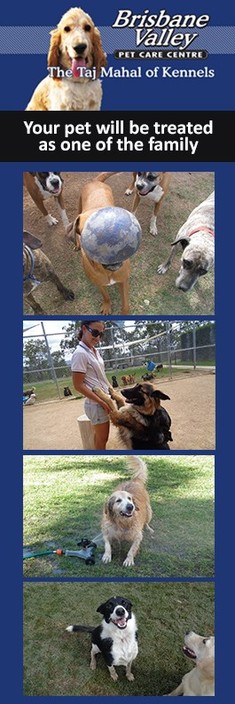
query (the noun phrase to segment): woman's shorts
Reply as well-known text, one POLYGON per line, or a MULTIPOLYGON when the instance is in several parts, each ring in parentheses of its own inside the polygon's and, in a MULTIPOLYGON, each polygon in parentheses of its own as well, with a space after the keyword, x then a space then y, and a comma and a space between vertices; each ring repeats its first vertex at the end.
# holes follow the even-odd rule
POLYGON ((99 403, 96 403, 88 399, 85 399, 84 407, 86 414, 90 421, 92 425, 96 425, 105 423, 109 422, 109 416, 101 406, 99 403))

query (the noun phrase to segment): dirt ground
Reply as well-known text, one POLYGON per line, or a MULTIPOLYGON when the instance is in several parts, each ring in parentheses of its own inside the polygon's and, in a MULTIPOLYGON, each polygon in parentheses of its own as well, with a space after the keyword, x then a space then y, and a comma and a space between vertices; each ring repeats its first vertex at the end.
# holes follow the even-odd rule
MULTIPOLYGON (((213 450, 215 446, 215 377, 213 373, 200 373, 191 373, 171 381, 165 381, 157 385, 172 399, 164 404, 172 419, 172 431, 173 441, 170 446, 172 450, 213 450)), ((72 400, 68 398, 60 401, 37 404, 23 408, 24 420, 24 450, 79 450, 83 449, 77 421, 78 417, 84 413, 84 400, 72 400)), ((111 427, 107 450, 124 449, 119 439, 118 429, 111 427)))
MULTIPOLYGON (((161 206, 158 218, 158 235, 154 238, 149 232, 150 219, 152 212, 152 203, 148 200, 142 200, 137 211, 142 230, 142 240, 139 250, 131 259, 130 294, 130 314, 177 315, 200 315, 214 313, 214 277, 212 271, 200 278, 191 292, 185 293, 175 288, 175 279, 179 269, 181 252, 179 251, 169 271, 163 276, 157 275, 157 266, 167 259, 171 249, 170 245, 175 238, 179 229, 195 206, 204 200, 214 188, 214 174, 205 172, 173 172, 169 191, 161 206)), ((64 285, 73 289, 75 296, 74 301, 65 301, 52 284, 47 282, 37 287, 34 293, 36 299, 48 315, 82 315, 99 314, 100 309, 101 296, 97 289, 87 278, 83 269, 80 252, 75 252, 72 243, 67 240, 58 211, 57 205, 52 197, 45 202, 47 210, 60 221, 57 225, 51 227, 47 224, 26 190, 24 188, 23 211, 24 228, 39 238, 43 244, 43 251, 48 255, 64 285)), ((64 200, 69 220, 73 221, 78 213, 79 193, 84 183, 92 178, 97 174, 88 172, 62 173, 64 181, 64 200)), ((132 211, 133 196, 125 196, 125 190, 130 184, 132 174, 125 172, 113 176, 108 182, 112 188, 116 205, 132 211)), ((110 293, 113 307, 112 314, 120 314, 120 300, 118 286, 111 286, 110 293)), ((24 314, 34 315, 31 307, 25 302, 24 314)))

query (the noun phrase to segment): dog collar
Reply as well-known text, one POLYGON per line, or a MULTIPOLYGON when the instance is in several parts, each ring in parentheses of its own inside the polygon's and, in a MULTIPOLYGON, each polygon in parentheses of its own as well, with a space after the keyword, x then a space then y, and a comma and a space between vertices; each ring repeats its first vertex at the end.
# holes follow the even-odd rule
POLYGON ((24 250, 28 256, 30 261, 30 268, 29 272, 23 279, 24 282, 28 280, 34 281, 35 285, 39 285, 41 282, 35 278, 33 271, 34 273, 35 259, 32 250, 27 246, 29 245, 23 244, 24 250))
POLYGON ((212 235, 213 238, 214 236, 214 230, 210 228, 205 226, 200 226, 202 227, 199 227, 190 232, 191 233, 187 236, 190 237, 194 234, 198 232, 204 231, 207 232, 212 235))

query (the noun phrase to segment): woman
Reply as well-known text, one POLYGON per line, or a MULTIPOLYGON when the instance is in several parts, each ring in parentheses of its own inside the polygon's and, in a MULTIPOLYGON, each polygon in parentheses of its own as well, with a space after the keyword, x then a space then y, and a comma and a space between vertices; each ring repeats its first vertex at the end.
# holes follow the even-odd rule
POLYGON ((96 385, 106 393, 108 392, 110 385, 105 374, 103 359, 96 348, 96 346, 104 334, 105 326, 102 321, 95 321, 89 320, 81 323, 81 327, 78 335, 79 343, 72 357, 71 368, 72 372, 73 384, 76 390, 80 392, 86 397, 84 406, 87 417, 89 418, 94 429, 94 442, 96 450, 105 450, 108 437, 110 424, 108 414, 110 410, 107 404, 95 395, 92 389, 96 385))

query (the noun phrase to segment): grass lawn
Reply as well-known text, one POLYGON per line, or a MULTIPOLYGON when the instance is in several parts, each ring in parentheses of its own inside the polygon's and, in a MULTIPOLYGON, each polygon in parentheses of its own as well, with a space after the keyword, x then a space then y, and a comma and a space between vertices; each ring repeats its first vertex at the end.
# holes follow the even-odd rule
MULTIPOLYGON (((23 388, 35 386, 36 390, 37 402, 43 402, 58 399, 58 394, 57 387, 54 381, 49 379, 50 380, 39 381, 35 381, 31 383, 25 383, 23 388)), ((147 370, 145 366, 140 367, 130 368, 109 371, 105 374, 112 385, 112 375, 115 374, 120 388, 123 388, 123 384, 120 378, 125 375, 135 375, 135 382, 141 382, 142 375, 146 373, 147 370)), ((58 379, 58 384, 62 398, 63 396, 64 386, 69 386, 73 394, 75 394, 74 398, 82 398, 82 395, 77 393, 74 389, 71 375, 69 377, 58 379)), ((166 366, 155 375, 155 380, 168 379, 169 377, 169 368, 166 366)), ((174 363, 172 363, 172 374, 175 375, 179 374, 182 375, 182 369, 174 367, 174 363)), ((182 365, 193 366, 193 361, 176 363, 178 366, 182 365)), ((205 361, 199 363, 204 366, 207 365, 214 365, 214 362, 203 362, 205 361)), ((200 370, 200 365, 198 365, 198 370, 200 370)))
MULTIPOLYGON (((101 542, 97 547, 95 565, 88 566, 79 558, 52 555, 24 560, 24 574, 28 577, 111 577, 188 577, 197 576, 212 577, 214 572, 214 457, 207 456, 146 456, 149 475, 148 486, 153 512, 152 526, 154 530, 153 536, 146 531, 133 568, 124 568, 122 564, 127 552, 127 544, 115 544, 112 563, 105 566, 101 561, 103 546, 101 542)), ((77 540, 86 535, 91 540, 99 534, 102 510, 105 501, 121 480, 130 476, 124 457, 120 456, 55 456, 24 456, 24 546, 34 551, 62 548, 77 550, 77 540)))
POLYGON ((182 677, 192 666, 182 653, 183 636, 186 631, 192 629, 204 636, 214 633, 214 587, 212 583, 179 583, 129 582, 123 583, 115 582, 71 583, 24 583, 24 695, 29 696, 152 696, 166 694, 179 684, 182 677), (96 612, 97 607, 113 595, 121 595, 131 600, 139 628, 139 653, 133 666, 134 682, 127 681, 123 667, 118 667, 119 680, 114 683, 100 654, 97 659, 97 669, 93 673, 89 668, 90 636, 86 634, 68 634, 65 630, 67 625, 74 623, 85 625, 99 625, 101 618, 96 612))

